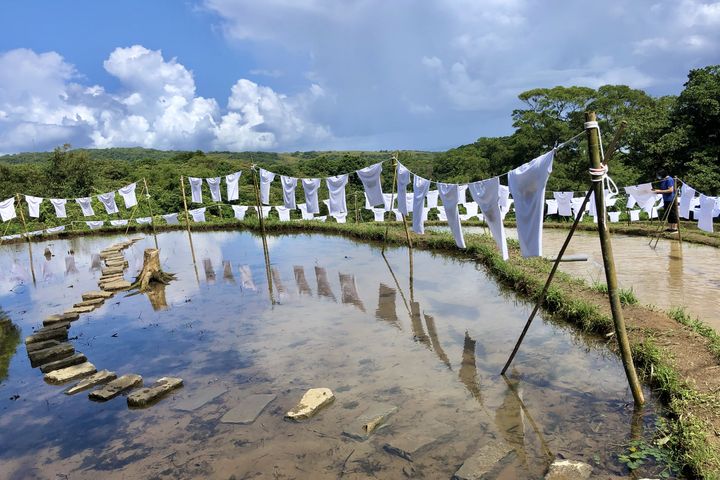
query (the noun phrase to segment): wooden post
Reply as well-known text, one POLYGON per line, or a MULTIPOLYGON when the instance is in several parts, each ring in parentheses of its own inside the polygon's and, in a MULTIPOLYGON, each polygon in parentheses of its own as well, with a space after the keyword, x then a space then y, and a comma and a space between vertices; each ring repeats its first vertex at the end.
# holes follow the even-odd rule
POLYGON ((151 204, 149 191, 147 183, 145 178, 143 178, 144 185, 146 198, 148 202, 148 206, 151 217, 151 224, 153 232, 154 238, 155 247, 159 250, 155 224, 155 220, 151 204))
POLYGON ((256 205, 260 227, 261 227, 261 234, 266 271, 267 280, 271 305, 275 304, 273 292, 272 279, 270 264, 269 251, 266 238, 265 226, 262 211, 262 206, 260 194, 259 180, 256 174, 255 166, 253 165, 252 169, 253 179, 253 183, 256 199, 256 205))
POLYGON ((359 223, 358 211, 357 202, 357 191, 355 191, 353 197, 354 195, 354 203, 355 219, 355 223, 359 223))
MULTIPOLYGON (((397 172, 396 166, 397 158, 396 154, 392 156, 393 171, 392 190, 390 204, 390 211, 392 214, 392 205, 394 201, 395 193, 396 174, 397 172)), ((386 222, 386 227, 385 231, 384 240, 382 248, 382 253, 384 253, 386 248, 387 239, 389 226, 386 222)))
MULTIPOLYGON (((188 209, 187 205, 186 194, 184 184, 184 178, 181 174, 181 189, 183 200, 186 224, 186 228, 190 245, 193 263, 195 267, 196 271, 196 276, 198 275, 197 273, 196 260, 191 232, 189 217, 188 209)), ((199 282, 199 276, 198 279, 199 282)))
POLYGON ((680 222, 679 207, 679 202, 678 198, 679 196, 678 177, 674 177, 674 192, 675 192, 673 209, 675 209, 675 214, 677 221, 678 239, 682 244, 682 238, 680 222))
MULTIPOLYGON (((626 374, 636 406, 644 404, 644 396, 634 366, 629 340, 627 334, 620 301, 610 234, 608 230, 603 185, 602 181, 593 182, 593 189, 595 193, 595 202, 598 219, 598 228, 608 291, 617 340, 619 345, 621 357, 626 374)), ((596 116, 594 112, 585 112, 585 126, 588 145, 588 155, 591 169, 602 169, 600 152, 599 131, 596 127, 596 116)))
POLYGON ((36 278, 34 270, 33 260, 33 256, 31 242, 28 232, 27 226, 22 207, 21 202, 21 198, 19 193, 17 193, 16 196, 18 204, 18 211, 19 209, 27 243, 29 255, 30 267, 32 277, 34 286, 36 283, 36 278))

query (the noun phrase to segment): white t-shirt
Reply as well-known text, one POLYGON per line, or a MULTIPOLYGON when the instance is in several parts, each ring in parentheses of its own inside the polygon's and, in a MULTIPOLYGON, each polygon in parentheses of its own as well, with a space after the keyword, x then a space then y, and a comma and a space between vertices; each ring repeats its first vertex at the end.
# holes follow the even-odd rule
POLYGON ((136 183, 132 183, 128 185, 119 189, 118 192, 122 197, 124 201, 126 209, 128 209, 136 205, 137 205, 137 200, 135 190, 136 192, 136 183))
POLYGON ((248 209, 248 206, 235 205, 231 205, 232 209, 233 209, 235 218, 241 221, 244 220, 246 213, 248 209))
POLYGON ((205 216, 206 208, 207 207, 196 208, 198 209, 189 210, 188 212, 193 219, 194 222, 205 222, 206 220, 205 216))
POLYGON ((572 216, 572 203, 574 192, 553 192, 553 196, 557 203, 557 211, 558 215, 563 216, 572 216))
POLYGON ((275 179, 275 174, 261 168, 259 169, 260 175, 260 195, 262 204, 268 205, 270 202, 269 198, 270 188, 271 182, 275 179))
POLYGON ((196 203, 202 203, 202 178, 188 177, 191 189, 191 202, 196 203))
POLYGON ((479 207, 484 216, 491 234, 495 240, 504 260, 508 260, 508 250, 502 215, 499 204, 500 196, 500 187, 499 178, 492 178, 487 180, 476 182, 469 184, 469 189, 472 197, 479 207))
POLYGON ((12 219, 16 218, 15 201, 15 197, 11 197, 5 200, 0 201, 0 217, 4 223, 12 219))
POLYGON ((238 185, 242 172, 239 171, 225 176, 226 187, 227 191, 227 201, 234 201, 239 199, 239 189, 238 185))
POLYGON ((94 216, 94 211, 91 204, 91 197, 85 197, 83 198, 75 198, 76 202, 81 208, 82 212, 84 216, 94 216))
POLYGON ((326 182, 329 192, 329 199, 328 208, 331 215, 347 212, 345 189, 348 179, 348 174, 345 174, 326 178, 326 182))
POLYGON ((302 184, 304 192, 306 203, 306 212, 312 214, 319 214, 318 190, 322 181, 318 178, 314 178, 312 179, 302 179, 302 184))
POLYGON ((66 205, 67 199, 50 199, 50 201, 53 206, 55 210, 56 216, 59 218, 67 218, 66 209, 66 205))
POLYGON ((397 201, 398 209, 404 216, 408 215, 407 186, 410 184, 410 178, 411 174, 408 169, 398 162, 397 167, 397 201))
POLYGON ((44 199, 43 198, 27 195, 25 195, 25 199, 28 205, 29 216, 33 218, 39 218, 39 211, 40 205, 44 199))
POLYGON ((280 177, 283 191, 283 198, 285 207, 291 209, 296 209, 296 199, 295 192, 298 180, 297 178, 289 177, 284 175, 280 177))
POLYGON ((98 195, 98 198, 103 205, 104 205, 105 209, 108 214, 115 214, 119 212, 115 199, 115 191, 98 195))
POLYGON ((221 177, 213 177, 211 178, 207 178, 205 179, 208 184, 211 193, 211 197, 214 202, 222 202, 220 187, 221 177))
POLYGON ((368 201, 371 206, 375 206, 384 204, 384 199, 381 184, 382 163, 378 163, 356 171, 358 176, 363 184, 368 201))
POLYGON ((460 248, 465 248, 465 244, 459 216, 458 207, 459 194, 460 190, 459 185, 453 184, 438 183, 438 189, 440 197, 442 201, 448 224, 450 228, 456 244, 460 248))
POLYGON ((414 174, 413 181, 413 232, 420 234, 424 234, 424 222, 427 217, 424 211, 424 201, 429 191, 430 181, 414 174))
POLYGON ((686 184, 683 184, 681 192, 682 194, 680 198, 679 207, 679 216, 686 219, 689 219, 689 214, 691 206, 695 197, 696 190, 686 184))
POLYGON ((704 231, 712 233, 714 231, 713 224, 714 209, 716 204, 716 200, 715 197, 710 197, 700 194, 700 209, 698 217, 698 228, 704 231))

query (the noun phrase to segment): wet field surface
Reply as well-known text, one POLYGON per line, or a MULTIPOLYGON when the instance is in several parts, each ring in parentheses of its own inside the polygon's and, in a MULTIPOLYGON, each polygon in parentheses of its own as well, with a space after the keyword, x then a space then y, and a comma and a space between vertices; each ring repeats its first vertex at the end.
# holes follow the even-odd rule
MULTIPOLYGON (((177 275, 177 280, 149 295, 116 295, 96 311, 81 316, 70 328, 71 343, 100 369, 143 375, 147 386, 162 376, 181 376, 185 386, 148 409, 129 410, 123 397, 104 403, 90 402, 86 392, 67 397, 59 386, 46 385, 39 370, 31 368, 22 340, 12 356, 4 341, 0 359, 9 358, 6 376, 0 379, 0 478, 369 478, 450 478, 464 461, 485 445, 506 446, 513 451, 498 468, 497 478, 541 478, 552 458, 559 455, 593 464, 595 474, 623 476, 628 471, 615 459, 631 436, 649 432, 657 419, 653 397, 641 417, 633 417, 632 400, 620 362, 602 344, 547 321, 535 321, 506 380, 498 375, 532 307, 499 288, 475 263, 421 251, 414 252, 414 282, 410 281, 407 249, 388 249, 386 263, 377 246, 331 236, 300 235, 269 237, 275 305, 271 304, 260 238, 245 232, 213 232, 193 234, 198 268, 194 270, 185 232, 159 234, 162 268, 177 275), (309 420, 297 424, 283 419, 309 387, 328 387, 335 393, 336 401, 309 420), (367 409, 378 404, 398 407, 385 426, 363 442, 344 436, 367 409), (275 396, 253 423, 247 425, 222 423, 222 416, 255 393, 275 396), (420 446, 409 461, 388 451, 414 443, 420 446)), ((36 285, 32 283, 25 244, 0 246, 0 307, 24 339, 50 314, 62 312, 80 299, 81 292, 97 289, 98 264, 93 255, 122 237, 97 237, 34 244, 36 285), (47 245, 55 256, 41 255, 47 245)), ((130 265, 126 278, 131 279, 142 264, 143 249, 154 246, 150 236, 124 251, 130 265)))

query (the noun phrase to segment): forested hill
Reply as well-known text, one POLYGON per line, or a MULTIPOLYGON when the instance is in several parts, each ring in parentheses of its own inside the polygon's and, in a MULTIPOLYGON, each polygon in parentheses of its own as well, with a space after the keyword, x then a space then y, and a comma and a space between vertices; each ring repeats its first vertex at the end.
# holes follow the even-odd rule
MULTIPOLYGON (((514 134, 505 137, 479 138, 476 142, 443 152, 400 151, 400 161, 414 172, 431 179, 452 182, 468 182, 501 174, 529 160, 582 131, 585 109, 597 112, 606 147, 622 121, 628 122, 621 149, 610 166, 610 174, 619 186, 653 180, 656 171, 663 168, 707 194, 720 194, 720 64, 690 71, 683 91, 677 96, 653 97, 642 91, 619 85, 608 85, 595 89, 584 87, 561 87, 533 89, 518 95, 524 106, 512 112, 514 134)), ((137 148, 87 149, 70 150, 60 146, 55 152, 14 154, 0 157, 0 200, 18 192, 37 195, 71 198, 112 190, 140 178, 147 178, 153 189, 176 189, 180 174, 203 177, 224 175, 256 163, 277 173, 303 177, 320 177, 349 172, 390 157, 390 151, 368 152, 349 151, 277 153, 259 152, 193 152, 165 151, 137 148)), ((585 143, 582 138, 559 151, 548 187, 552 190, 586 190, 588 179, 585 143)))

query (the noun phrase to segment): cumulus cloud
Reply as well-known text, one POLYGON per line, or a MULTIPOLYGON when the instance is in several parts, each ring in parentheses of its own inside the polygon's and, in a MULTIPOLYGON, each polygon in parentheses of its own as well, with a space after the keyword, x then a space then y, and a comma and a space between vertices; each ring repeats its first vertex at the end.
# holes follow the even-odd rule
POLYGON ((83 85, 75 68, 55 52, 42 53, 21 49, 0 53, 0 144, 5 152, 46 149, 67 142, 77 146, 105 147, 120 146, 139 146, 166 149, 219 149, 224 150, 293 148, 298 142, 313 141, 330 137, 328 128, 315 124, 307 118, 306 111, 324 94, 318 85, 311 85, 306 92, 293 96, 284 95, 245 79, 240 79, 232 89, 226 109, 221 109, 216 99, 197 96, 193 74, 174 58, 166 60, 160 51, 135 45, 130 47, 115 49, 103 64, 106 71, 118 79, 121 86, 118 91, 108 92, 100 85, 83 85))

